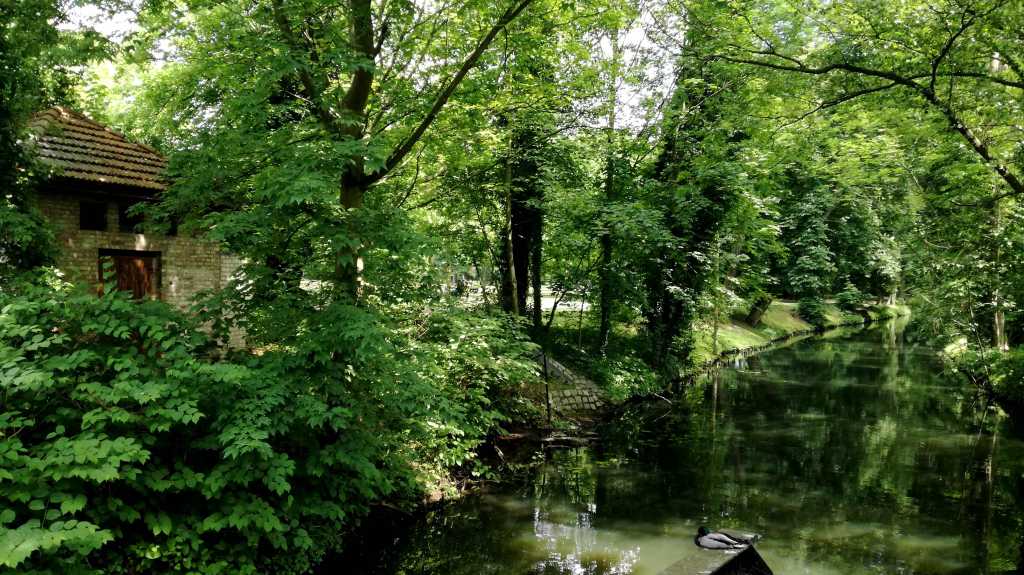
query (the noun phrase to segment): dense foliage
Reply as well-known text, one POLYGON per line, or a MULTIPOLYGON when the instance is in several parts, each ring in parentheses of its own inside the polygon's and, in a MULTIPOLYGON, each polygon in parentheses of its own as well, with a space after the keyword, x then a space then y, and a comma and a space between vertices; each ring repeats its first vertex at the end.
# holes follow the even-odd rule
POLYGON ((322 310, 300 344, 224 358, 192 318, 156 301, 139 304, 115 289, 102 296, 73 291, 50 276, 6 300, 0 319, 0 371, 5 385, 0 448, 4 462, 0 495, 4 501, 1 565, 24 568, 24 561, 42 572, 302 572, 338 544, 344 529, 382 498, 413 498, 452 468, 468 463, 476 447, 505 417, 500 409, 518 410, 511 393, 535 376, 530 347, 507 323, 458 312, 425 317, 408 336, 358 308, 343 304, 322 310))
POLYGON ((34 0, 5 0, 0 28, 0 281, 9 279, 13 275, 47 262, 52 253, 52 237, 31 201, 34 186, 47 170, 36 164, 24 146, 26 119, 42 108, 65 99, 73 86, 74 67, 106 53, 106 42, 98 34, 87 32, 78 33, 59 30, 56 26, 65 20, 65 3, 34 0))
POLYGON ((0 23, 0 394, 1 566, 50 572, 304 572, 335 548, 373 505, 405 503, 486 473, 478 449, 506 423, 551 425, 535 358, 542 349, 589 375, 617 399, 665 390, 744 337, 762 337, 879 316, 873 305, 911 300, 929 335, 948 345, 951 365, 1020 414, 1024 229, 1020 204, 1024 141, 1020 134, 1024 12, 1018 3, 984 0, 813 3, 793 1, 469 0, 440 4, 405 1, 233 0, 68 5, 18 0, 0 23), (26 126, 32 112, 56 103, 77 107, 169 155, 172 185, 145 214, 150 227, 211 238, 245 262, 224 290, 202 294, 188 310, 73 288, 44 267, 55 253, 32 198, 47 171, 32 158, 26 126), (85 9, 118 13, 124 28, 108 39, 72 16, 85 9))

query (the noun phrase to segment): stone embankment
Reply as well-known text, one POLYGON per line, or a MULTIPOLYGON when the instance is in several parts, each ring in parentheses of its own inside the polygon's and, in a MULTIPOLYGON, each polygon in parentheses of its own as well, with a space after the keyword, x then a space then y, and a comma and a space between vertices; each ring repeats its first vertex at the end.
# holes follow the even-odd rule
POLYGON ((550 356, 540 354, 537 358, 538 362, 546 372, 548 379, 552 384, 550 392, 550 398, 552 410, 564 416, 574 416, 585 415, 599 410, 607 405, 607 400, 603 392, 597 384, 585 377, 576 373, 550 356))

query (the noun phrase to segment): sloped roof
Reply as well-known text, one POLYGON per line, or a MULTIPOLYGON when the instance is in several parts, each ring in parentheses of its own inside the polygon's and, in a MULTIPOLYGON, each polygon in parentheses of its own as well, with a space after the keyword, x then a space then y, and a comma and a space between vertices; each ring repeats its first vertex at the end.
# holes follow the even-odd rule
POLYGON ((30 122, 34 150, 43 163, 60 169, 60 177, 99 183, 140 188, 150 191, 161 191, 167 187, 167 180, 162 176, 168 162, 156 150, 146 145, 128 141, 124 136, 81 114, 63 107, 55 107, 36 114, 30 122))

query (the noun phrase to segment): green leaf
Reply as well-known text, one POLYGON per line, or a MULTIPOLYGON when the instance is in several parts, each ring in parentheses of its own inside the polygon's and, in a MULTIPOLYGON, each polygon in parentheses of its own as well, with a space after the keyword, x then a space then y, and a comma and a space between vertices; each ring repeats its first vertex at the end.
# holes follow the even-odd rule
POLYGON ((86 495, 78 494, 62 502, 60 508, 62 513, 67 514, 72 514, 84 509, 86 502, 86 495))

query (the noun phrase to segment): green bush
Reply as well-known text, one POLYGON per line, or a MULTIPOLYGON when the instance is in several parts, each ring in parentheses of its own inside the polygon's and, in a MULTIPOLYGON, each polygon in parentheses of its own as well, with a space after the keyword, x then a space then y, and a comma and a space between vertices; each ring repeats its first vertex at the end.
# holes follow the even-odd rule
POLYGON ((370 309, 341 304, 327 305, 303 324, 301 336, 286 345, 268 346, 259 354, 237 353, 226 360, 194 320, 159 302, 135 302, 112 290, 102 297, 39 284, 0 303, 0 459, 0 569, 22 573, 285 573, 306 571, 326 553, 339 546, 343 536, 372 505, 383 498, 418 498, 426 482, 465 462, 502 417, 491 405, 504 389, 529 376, 529 345, 499 320, 463 318, 427 320, 425 329, 396 330, 370 309))
POLYGON ((644 396, 662 390, 661 382, 654 371, 643 361, 639 358, 634 356, 620 356, 612 358, 602 358, 594 361, 592 369, 596 379, 614 401, 621 401, 636 396, 644 396))
POLYGON ((452 306, 431 314, 417 327, 422 334, 418 342, 424 369, 420 376, 432 381, 450 407, 446 418, 447 433, 434 435, 441 443, 433 451, 444 456, 441 466, 454 466, 470 459, 484 437, 498 430, 500 425, 511 416, 518 422, 540 420, 537 405, 526 400, 530 390, 540 386, 538 363, 533 359, 538 347, 528 339, 517 318, 505 315, 485 316, 452 306))
POLYGON ((1006 353, 1000 354, 992 370, 992 389, 998 399, 1016 412, 1024 413, 1024 348, 1016 348, 1006 353))
POLYGON ((867 298, 855 285, 848 281, 843 290, 836 295, 837 306, 841 309, 850 312, 859 310, 866 302, 867 298))
POLYGON ((962 343, 947 346, 942 356, 945 366, 953 373, 963 376, 974 385, 990 394, 1004 407, 1015 413, 1024 413, 1024 348, 1016 348, 1004 353, 992 347, 979 348, 962 343))
POLYGON ((816 328, 821 328, 825 327, 827 323, 826 308, 825 302, 818 298, 804 298, 799 300, 798 307, 799 316, 816 328))

